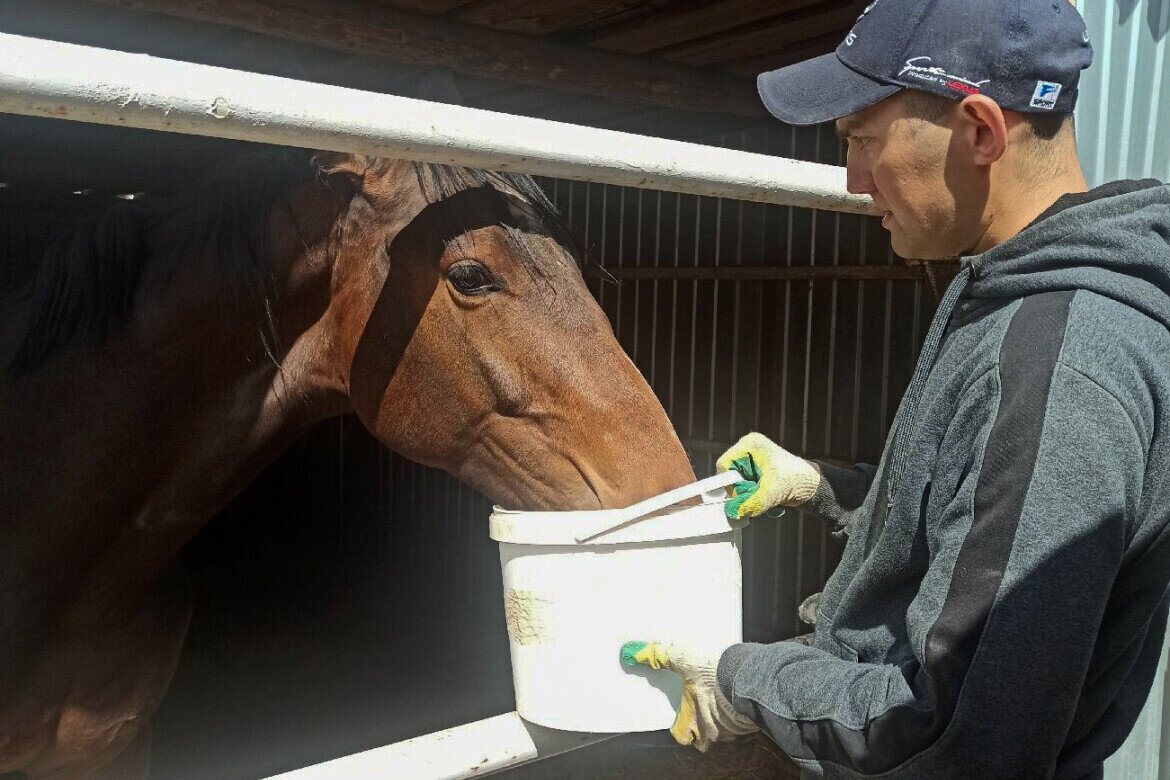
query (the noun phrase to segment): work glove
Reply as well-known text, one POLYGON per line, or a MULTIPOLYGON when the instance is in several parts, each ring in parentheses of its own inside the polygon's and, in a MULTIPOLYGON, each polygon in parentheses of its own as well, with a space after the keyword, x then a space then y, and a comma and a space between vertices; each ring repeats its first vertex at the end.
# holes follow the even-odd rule
POLYGON ((760 433, 753 432, 744 436, 718 459, 717 467, 719 471, 737 470, 745 480, 729 488, 730 500, 724 504, 724 511, 730 520, 758 516, 776 507, 794 506, 804 503, 814 495, 821 479, 820 469, 811 462, 790 453, 760 433))
POLYGON ((663 645, 657 642, 632 641, 624 644, 620 652, 621 663, 626 666, 641 664, 657 669, 667 669, 678 675, 682 681, 682 697, 679 709, 670 731, 675 740, 682 745, 692 744, 699 750, 705 752, 714 741, 726 741, 759 729, 752 720, 737 712, 720 690, 716 678, 719 654, 710 654, 690 648, 663 645))

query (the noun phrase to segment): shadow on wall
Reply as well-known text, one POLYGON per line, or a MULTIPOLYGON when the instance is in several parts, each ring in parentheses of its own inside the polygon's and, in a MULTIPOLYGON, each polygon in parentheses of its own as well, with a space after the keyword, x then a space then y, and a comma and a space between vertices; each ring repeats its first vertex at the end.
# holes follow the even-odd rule
POLYGON ((1118 24, 1123 25, 1131 18, 1139 6, 1144 6, 1147 25, 1155 41, 1160 41, 1165 35, 1170 26, 1170 0, 1116 0, 1119 15, 1118 24))

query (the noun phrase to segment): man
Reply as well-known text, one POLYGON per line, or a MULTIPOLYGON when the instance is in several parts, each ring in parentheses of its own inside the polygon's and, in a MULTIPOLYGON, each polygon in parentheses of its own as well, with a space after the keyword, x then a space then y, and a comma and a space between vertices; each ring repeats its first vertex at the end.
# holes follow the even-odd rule
POLYGON ((673 669, 684 678, 685 697, 673 734, 700 747, 758 726, 804 769, 831 777, 1101 777, 1103 761, 1124 742, 1148 694, 1166 629, 1170 542, 1170 188, 1153 181, 1114 182, 1088 192, 1077 160, 1072 118, 1079 74, 1092 60, 1083 20, 1067 0, 879 0, 868 7, 835 53, 761 75, 759 92, 773 115, 795 125, 834 120, 848 143, 848 189, 870 195, 898 254, 925 260, 962 257, 961 270, 940 304, 879 465, 846 469, 800 459, 758 434, 749 434, 720 459, 720 468, 738 467, 745 476, 728 508, 735 517, 755 516, 773 506, 801 506, 849 532, 843 557, 820 598, 813 643, 739 644, 716 652, 639 642, 623 647, 623 659, 673 669))

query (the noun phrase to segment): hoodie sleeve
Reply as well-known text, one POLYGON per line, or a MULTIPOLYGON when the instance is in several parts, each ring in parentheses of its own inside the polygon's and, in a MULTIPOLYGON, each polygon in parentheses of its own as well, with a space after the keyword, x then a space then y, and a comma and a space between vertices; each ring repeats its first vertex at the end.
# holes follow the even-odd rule
POLYGON ((847 528, 850 514, 862 505, 873 483, 876 467, 869 464, 860 463, 850 468, 845 468, 816 459, 814 463, 821 473, 821 480, 813 496, 798 508, 817 515, 833 523, 838 530, 847 528))
POLYGON ((925 517, 929 562, 918 593, 905 616, 911 651, 895 664, 856 659, 831 624, 818 625, 818 645, 843 648, 839 655, 792 643, 734 645, 723 654, 717 671, 720 688, 738 710, 752 718, 790 757, 833 778, 893 773, 897 777, 1027 777, 1048 775, 1066 740, 1081 691, 1092 674, 1089 664, 1124 550, 1129 519, 1136 516, 1145 465, 1143 441, 1121 402, 1092 378, 1057 361, 1064 329, 1058 321, 1053 345, 1051 327, 1008 332, 985 401, 972 401, 991 422, 974 441, 943 441, 942 447, 968 448, 976 454, 972 470, 959 481, 952 497, 931 501, 925 517), (832 639, 822 644, 822 630, 832 639))

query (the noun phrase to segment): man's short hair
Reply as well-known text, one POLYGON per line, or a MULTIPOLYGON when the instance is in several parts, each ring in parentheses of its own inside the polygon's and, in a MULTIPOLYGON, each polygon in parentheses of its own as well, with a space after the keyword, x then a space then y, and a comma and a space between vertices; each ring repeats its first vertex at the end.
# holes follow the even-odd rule
MULTIPOLYGON (((956 104, 956 100, 915 89, 905 89, 905 97, 908 111, 911 116, 930 122, 937 121, 952 107, 956 104)), ((1074 120, 1072 114, 1046 113, 1020 113, 1024 123, 1030 127, 1032 135, 1038 140, 1047 141, 1052 140, 1067 126, 1071 127, 1074 120)))

